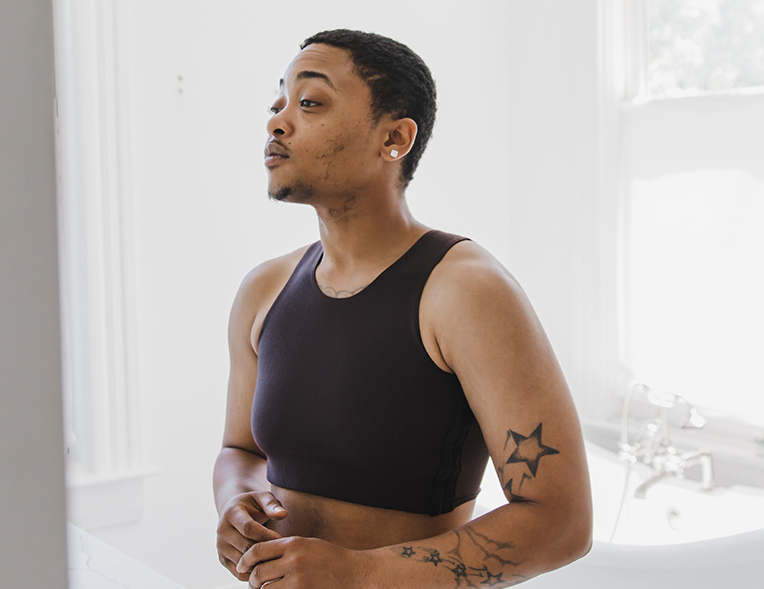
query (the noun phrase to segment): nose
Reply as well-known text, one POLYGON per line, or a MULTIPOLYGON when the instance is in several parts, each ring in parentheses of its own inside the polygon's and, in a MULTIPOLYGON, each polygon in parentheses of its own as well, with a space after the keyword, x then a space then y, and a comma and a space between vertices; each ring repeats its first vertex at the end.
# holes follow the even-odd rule
POLYGON ((291 126, 287 118, 285 111, 287 109, 283 109, 272 115, 267 124, 267 132, 274 137, 282 137, 291 132, 291 126))

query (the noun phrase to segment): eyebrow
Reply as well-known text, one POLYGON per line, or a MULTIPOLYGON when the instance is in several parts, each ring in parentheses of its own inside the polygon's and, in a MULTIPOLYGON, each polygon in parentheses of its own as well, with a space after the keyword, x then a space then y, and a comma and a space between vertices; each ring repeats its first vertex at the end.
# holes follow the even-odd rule
MULTIPOLYGON (((297 80, 308 79, 319 79, 323 80, 326 84, 334 90, 336 90, 329 77, 325 74, 320 72, 309 70, 303 70, 298 73, 296 77, 297 80)), ((283 77, 279 82, 279 88, 283 87, 284 83, 283 77)))

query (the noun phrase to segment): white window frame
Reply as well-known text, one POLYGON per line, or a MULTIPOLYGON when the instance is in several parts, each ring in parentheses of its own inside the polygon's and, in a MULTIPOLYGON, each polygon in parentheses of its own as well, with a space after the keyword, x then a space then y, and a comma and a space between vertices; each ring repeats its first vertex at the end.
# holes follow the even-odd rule
POLYGON ((127 50, 127 6, 117 0, 53 0, 56 76, 57 178, 64 399, 69 520, 85 529, 131 522, 141 518, 143 477, 155 470, 146 467, 141 448, 135 357, 135 318, 133 288, 133 244, 130 197, 131 185, 129 88, 127 50), (74 414, 81 416, 78 436, 74 431, 74 414), (71 457, 76 447, 79 461, 71 457))
POLYGON ((634 25, 643 18, 644 3, 640 0, 603 0, 597 3, 598 51, 596 101, 596 147, 591 164, 597 175, 581 202, 579 222, 586 224, 581 242, 573 244, 582 260, 581 292, 578 296, 581 315, 577 332, 583 335, 578 347, 579 361, 583 373, 571 379, 586 430, 617 422, 620 416, 621 401, 618 394, 629 386, 621 342, 623 334, 623 311, 619 261, 621 257, 620 226, 622 218, 623 192, 620 188, 618 147, 621 141, 621 108, 626 100, 640 91, 644 83, 638 70, 632 66, 639 61, 633 56, 644 51, 644 42, 637 34, 642 28, 634 25))

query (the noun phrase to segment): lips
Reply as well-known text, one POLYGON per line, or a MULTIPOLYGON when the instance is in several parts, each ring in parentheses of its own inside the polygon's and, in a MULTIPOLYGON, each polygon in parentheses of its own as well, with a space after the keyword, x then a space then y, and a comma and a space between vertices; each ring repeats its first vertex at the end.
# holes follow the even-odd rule
POLYGON ((272 141, 267 144, 265 150, 265 165, 271 165, 289 158, 288 151, 281 145, 272 141))
POLYGON ((271 156, 276 156, 289 157, 287 151, 284 147, 277 143, 273 142, 269 142, 266 146, 265 153, 266 157, 271 156))

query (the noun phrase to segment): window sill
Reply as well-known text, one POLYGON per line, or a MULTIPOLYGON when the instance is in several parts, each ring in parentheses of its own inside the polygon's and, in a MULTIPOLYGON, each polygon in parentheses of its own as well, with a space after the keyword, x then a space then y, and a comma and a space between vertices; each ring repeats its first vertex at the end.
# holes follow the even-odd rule
POLYGON ((759 98, 764 97, 764 86, 752 86, 748 87, 734 88, 712 91, 690 90, 671 93, 644 94, 636 97, 627 106, 637 107, 650 103, 661 103, 685 101, 700 101, 704 100, 708 101, 727 100, 743 100, 749 97, 759 98))
POLYGON ((132 523, 140 520, 143 514, 144 479, 160 472, 157 468, 148 467, 119 473, 101 474, 70 473, 67 478, 67 501, 68 521, 82 529, 89 530, 132 523))

